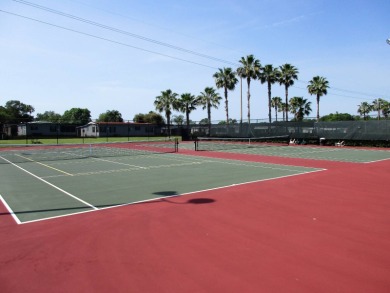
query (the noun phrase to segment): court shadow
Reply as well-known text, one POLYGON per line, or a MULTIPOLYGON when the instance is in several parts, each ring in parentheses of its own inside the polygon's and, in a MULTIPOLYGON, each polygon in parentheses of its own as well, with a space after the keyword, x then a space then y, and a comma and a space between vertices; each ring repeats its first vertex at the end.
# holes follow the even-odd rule
MULTIPOLYGON (((176 202, 165 198, 161 198, 157 201, 161 201, 176 204, 207 204, 215 202, 215 200, 210 198, 197 198, 189 199, 188 201, 184 202, 176 202)), ((173 197, 181 195, 179 194, 175 191, 161 191, 152 193, 161 197, 173 197)))
POLYGON ((157 192, 153 192, 153 194, 163 197, 167 197, 176 196, 179 194, 175 191, 161 191, 157 192))
POLYGON ((215 202, 215 200, 214 199, 206 198, 193 198, 195 199, 191 199, 187 201, 187 203, 194 204, 206 204, 215 202))
MULTIPOLYGON (((13 211, 12 213, 8 212, 0 212, 0 216, 7 216, 13 214, 17 215, 20 214, 41 213, 51 212, 62 211, 77 211, 75 212, 82 211, 88 211, 92 209, 85 206, 81 206, 79 207, 65 207, 61 208, 43 209, 27 210, 13 211)), ((126 204, 124 203, 115 203, 117 204, 98 205, 94 206, 97 208, 102 209, 110 207, 119 206, 126 204)))

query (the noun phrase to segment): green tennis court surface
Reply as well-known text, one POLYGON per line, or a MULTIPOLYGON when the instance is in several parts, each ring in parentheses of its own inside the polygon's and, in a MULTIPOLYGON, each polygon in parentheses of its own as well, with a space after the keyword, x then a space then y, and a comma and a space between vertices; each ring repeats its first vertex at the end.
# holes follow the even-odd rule
MULTIPOLYGON (((357 148, 341 147, 321 147, 299 146, 279 146, 267 145, 265 146, 261 145, 257 146, 254 144, 247 147, 240 145, 237 147, 233 145, 224 145, 224 149, 219 150, 217 145, 214 151, 210 146, 211 151, 225 152, 245 154, 252 154, 270 156, 274 156, 295 158, 336 161, 345 162, 367 163, 390 159, 390 150, 361 149, 357 148)), ((181 148, 194 149, 193 143, 189 143, 187 144, 181 144, 181 148)))
MULTIPOLYGON (((28 161, 21 163, 13 163, 9 162, 0 164, 0 194, 3 201, 13 215, 17 222, 22 223, 43 219, 102 209, 110 207, 199 191, 224 187, 231 185, 314 172, 320 169, 228 160, 206 158, 195 156, 180 155, 176 153, 146 155, 107 157, 41 161, 28 161)), ((7 160, 0 156, 1 161, 7 160)))

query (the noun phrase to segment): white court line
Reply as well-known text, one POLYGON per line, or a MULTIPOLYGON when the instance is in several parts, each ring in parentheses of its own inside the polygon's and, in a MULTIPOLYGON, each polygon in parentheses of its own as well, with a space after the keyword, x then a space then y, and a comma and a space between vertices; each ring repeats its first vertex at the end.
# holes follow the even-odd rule
POLYGON ((98 210, 98 208, 97 208, 91 204, 81 199, 70 193, 51 183, 38 176, 19 166, 1 156, 0 157, 0 158, 7 162, 23 171, 37 179, 56 189, 65 194, 90 207, 95 210, 98 210))
POLYGON ((135 167, 141 169, 148 169, 145 167, 139 166, 125 163, 114 161, 106 159, 98 158, 94 158, 94 160, 96 160, 106 162, 122 165, 130 166, 131 167, 135 167))
MULTIPOLYGON (((98 210, 89 210, 80 212, 76 212, 68 214, 59 215, 45 218, 41 218, 39 219, 26 221, 18 223, 19 224, 24 225, 22 224, 27 224, 37 222, 48 220, 56 219, 57 218, 61 218, 81 214, 98 211, 101 209, 96 209, 98 210)), ((112 206, 112 208, 115 207, 117 206, 112 206)))
POLYGON ((369 163, 373 163, 383 161, 390 160, 390 158, 384 158, 386 159, 382 159, 371 161, 362 162, 368 164, 369 163))
POLYGON ((11 208, 7 203, 4 198, 3 198, 1 194, 0 195, 0 200, 6 208, 17 224, 21 224, 22 223, 16 215, 11 208))

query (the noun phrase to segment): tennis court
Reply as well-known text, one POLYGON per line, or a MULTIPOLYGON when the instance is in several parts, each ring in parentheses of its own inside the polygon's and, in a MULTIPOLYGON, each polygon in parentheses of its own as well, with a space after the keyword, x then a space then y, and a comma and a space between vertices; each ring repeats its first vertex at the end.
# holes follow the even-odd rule
MULTIPOLYGON (((139 143, 135 146, 131 144, 107 144, 98 147, 98 153, 94 154, 92 149, 89 145, 81 147, 71 146, 50 147, 44 146, 30 148, 5 150, 0 151, 0 194, 4 203, 8 208, 18 223, 23 223, 56 217, 86 212, 173 196, 226 187, 241 184, 319 171, 320 169, 222 159, 204 158, 197 156, 181 155, 168 148, 166 152, 157 152, 156 147, 163 150, 162 145, 148 142, 147 149, 139 143)), ((164 141, 164 147, 168 145, 164 141)))
MULTIPOLYGON (((382 149, 367 149, 361 148, 320 146, 298 145, 289 146, 287 142, 268 143, 258 142, 254 138, 253 141, 241 139, 217 138, 205 138, 197 141, 197 149, 200 151, 208 151, 225 152, 243 154, 251 154, 267 156, 272 156, 307 159, 322 160, 345 162, 368 163, 390 159, 390 151, 382 149)), ((190 143, 182 147, 189 149, 194 149, 194 145, 190 143)))
POLYGON ((180 142, 178 151, 176 143, 169 141, 91 145, 14 147, 0 147, 0 235, 1 291, 6 292, 47 291, 80 292, 113 292, 121 291, 148 292, 282 292, 388 292, 390 271, 388 193, 389 159, 387 151, 346 148, 300 146, 245 148, 220 151, 194 151, 194 143, 180 142), (317 161, 298 158, 299 151, 309 158, 316 156, 317 161), (353 153, 362 160, 355 162, 349 155, 353 153))

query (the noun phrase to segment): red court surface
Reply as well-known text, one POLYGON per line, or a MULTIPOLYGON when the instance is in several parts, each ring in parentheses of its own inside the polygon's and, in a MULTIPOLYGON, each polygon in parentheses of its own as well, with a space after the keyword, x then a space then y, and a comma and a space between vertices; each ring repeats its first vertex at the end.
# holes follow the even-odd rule
POLYGON ((355 292, 390 292, 390 160, 369 164, 346 163, 213 153, 213 156, 326 168, 326 171, 254 183, 128 206, 27 224, 17 225, 4 207, 0 205, 0 292, 224 292, 355 292))

